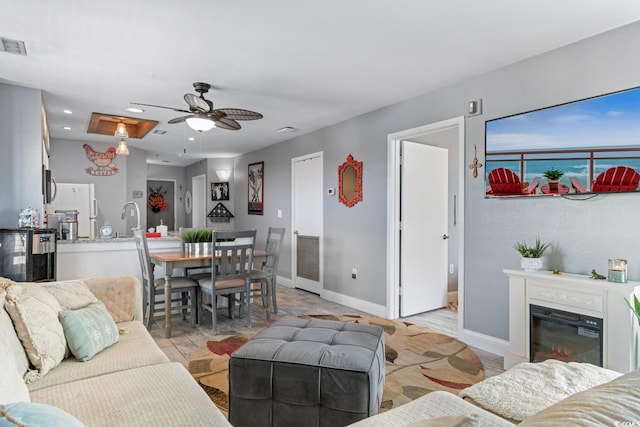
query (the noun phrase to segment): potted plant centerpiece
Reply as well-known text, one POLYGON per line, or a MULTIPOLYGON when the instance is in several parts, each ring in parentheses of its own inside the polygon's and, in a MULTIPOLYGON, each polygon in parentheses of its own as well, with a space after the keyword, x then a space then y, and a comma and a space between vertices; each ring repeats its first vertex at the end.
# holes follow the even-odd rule
POLYGON ((513 247, 522 255, 521 266, 526 272, 533 272, 542 268, 542 258, 546 249, 550 247, 550 242, 542 243, 537 236, 534 246, 529 246, 524 242, 517 242, 513 247))
POLYGON ((180 235, 183 242, 185 251, 189 254, 210 254, 212 251, 212 239, 213 229, 194 229, 185 231, 180 235))
POLYGON ((560 178, 565 174, 561 171, 554 168, 544 171, 543 175, 548 181, 549 189, 552 191, 557 191, 559 186, 559 182, 560 178))

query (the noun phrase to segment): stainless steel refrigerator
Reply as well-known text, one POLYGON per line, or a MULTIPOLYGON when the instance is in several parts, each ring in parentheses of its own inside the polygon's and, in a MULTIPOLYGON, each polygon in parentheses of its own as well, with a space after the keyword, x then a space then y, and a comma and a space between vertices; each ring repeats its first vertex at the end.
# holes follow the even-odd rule
POLYGON ((51 211, 60 210, 78 210, 78 237, 83 238, 96 238, 97 232, 96 218, 97 216, 97 201, 95 197, 95 189, 93 184, 56 183, 54 197, 51 203, 52 208, 51 211))

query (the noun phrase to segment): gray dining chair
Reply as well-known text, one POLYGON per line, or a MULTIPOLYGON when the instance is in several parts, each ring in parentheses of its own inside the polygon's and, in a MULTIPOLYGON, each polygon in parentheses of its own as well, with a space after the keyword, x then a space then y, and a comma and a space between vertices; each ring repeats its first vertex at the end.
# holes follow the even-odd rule
POLYGON ((241 303, 239 309, 243 307, 247 327, 251 327, 250 302, 250 283, 249 279, 250 271, 253 260, 253 252, 255 244, 256 229, 247 231, 213 232, 213 244, 212 265, 216 266, 207 278, 198 279, 202 311, 211 311, 212 319, 212 327, 214 334, 218 335, 217 320, 217 301, 219 295, 227 298, 229 317, 232 319, 236 301, 241 303), (201 294, 207 294, 210 300, 210 304, 204 302, 201 294))
POLYGON ((270 298, 273 308, 273 312, 277 315, 276 280, 278 263, 286 228, 279 228, 269 227, 267 235, 265 250, 267 257, 257 268, 252 268, 250 276, 252 287, 252 295, 260 294, 263 304, 266 308, 268 320, 270 318, 269 301, 270 298), (259 284, 258 288, 252 285, 259 284))
MULTIPOLYGON (((134 239, 140 262, 142 275, 144 322, 149 331, 156 311, 164 313, 164 307, 161 309, 156 309, 156 303, 167 304, 164 298, 165 278, 154 279, 153 265, 150 260, 146 232, 143 230, 138 229, 134 231, 134 239)), ((183 319, 186 319, 186 314, 187 310, 191 310, 191 323, 194 328, 198 317, 198 282, 190 278, 173 276, 171 280, 171 291, 172 295, 171 300, 167 303, 172 304, 172 309, 178 309, 182 311, 183 319), (174 303, 179 305, 173 306, 174 303)))

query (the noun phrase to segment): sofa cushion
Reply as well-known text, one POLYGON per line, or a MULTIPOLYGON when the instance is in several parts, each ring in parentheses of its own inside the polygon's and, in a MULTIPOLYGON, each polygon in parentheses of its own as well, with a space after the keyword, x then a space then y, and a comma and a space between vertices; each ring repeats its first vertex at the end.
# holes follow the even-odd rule
POLYGON ((566 426, 579 427, 588 427, 637 425, 640 418, 640 370, 636 370, 612 381, 573 395, 526 419, 518 426, 531 427, 562 427, 566 426))
POLYGON ((6 288, 7 293, 5 306, 12 319, 14 326, 32 364, 39 371, 27 373, 25 377, 27 382, 36 381, 60 363, 65 357, 67 347, 62 326, 58 319, 58 314, 61 310, 60 305, 56 299, 42 287, 33 283, 20 284, 16 283, 6 288))
POLYGON ((79 420, 70 414, 56 407, 39 403, 20 402, 0 405, 0 426, 18 426, 39 427, 52 426, 81 427, 85 426, 79 420))
POLYGON ((14 357, 18 373, 22 376, 26 373, 29 367, 29 361, 23 346, 16 332, 12 321, 8 313, 3 307, 5 302, 6 292, 4 288, 0 288, 0 340, 8 346, 14 357))
POLYGON ((87 378, 106 374, 117 371, 131 369, 146 365, 166 363, 170 361, 158 346, 140 320, 118 324, 118 328, 123 332, 119 337, 119 342, 97 354, 93 359, 87 362, 81 362, 73 357, 66 358, 53 370, 38 381, 28 385, 30 392, 59 384, 76 381, 87 378))
POLYGON ((71 383, 57 385, 32 392, 32 401, 54 405, 72 414, 87 425, 111 427, 142 426, 231 426, 200 386, 195 382, 184 366, 177 362, 142 367, 89 378, 71 383))
POLYGON ((46 282, 39 283, 39 285, 43 287, 56 298, 63 310, 74 310, 85 307, 97 301, 96 296, 92 293, 84 282, 80 280, 66 280, 68 281, 46 282))
POLYGON ((506 418, 520 421, 577 392, 585 390, 619 377, 621 373, 586 363, 566 362, 551 359, 538 363, 521 363, 499 375, 488 378, 470 387, 463 389, 459 395, 466 398, 470 398, 481 407, 506 418))
POLYGON ((90 305, 76 310, 64 310, 59 313, 59 318, 62 325, 67 343, 72 354, 80 361, 86 361, 90 360, 98 353, 106 348, 115 344, 118 340, 118 328, 102 302, 97 301, 90 305))
POLYGON ((102 277, 88 278, 83 280, 86 285, 95 296, 104 303, 115 322, 117 323, 135 320, 142 320, 141 285, 137 278, 133 276, 106 276, 102 277))

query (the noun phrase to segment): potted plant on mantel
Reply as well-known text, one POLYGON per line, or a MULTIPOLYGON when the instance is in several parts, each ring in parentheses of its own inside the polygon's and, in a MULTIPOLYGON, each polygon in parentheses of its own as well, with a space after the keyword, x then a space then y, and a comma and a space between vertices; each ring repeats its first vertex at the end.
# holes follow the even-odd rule
POLYGON ((557 191, 559 186, 559 182, 560 178, 565 174, 561 171, 554 168, 544 171, 543 175, 548 181, 549 189, 552 191, 557 191))
POLYGON ((180 235, 183 242, 185 252, 192 255, 201 254, 210 254, 212 251, 212 239, 213 229, 194 229, 185 231, 180 235))
POLYGON ((549 242, 542 243, 537 236, 534 246, 529 246, 524 242, 518 242, 513 246, 520 254, 522 256, 521 263, 521 267, 528 272, 534 272, 542 268, 542 258, 545 252, 550 246, 549 242))

